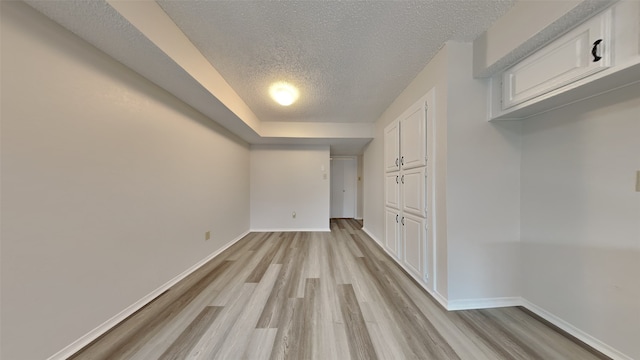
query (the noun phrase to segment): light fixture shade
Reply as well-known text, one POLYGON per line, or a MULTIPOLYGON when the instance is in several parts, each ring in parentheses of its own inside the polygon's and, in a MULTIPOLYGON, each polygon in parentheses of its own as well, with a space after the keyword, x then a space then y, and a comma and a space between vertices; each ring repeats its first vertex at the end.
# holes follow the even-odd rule
POLYGON ((288 106, 294 103, 298 99, 299 95, 297 88, 290 84, 286 82, 276 82, 270 86, 269 91, 270 96, 279 104, 283 106, 288 106))

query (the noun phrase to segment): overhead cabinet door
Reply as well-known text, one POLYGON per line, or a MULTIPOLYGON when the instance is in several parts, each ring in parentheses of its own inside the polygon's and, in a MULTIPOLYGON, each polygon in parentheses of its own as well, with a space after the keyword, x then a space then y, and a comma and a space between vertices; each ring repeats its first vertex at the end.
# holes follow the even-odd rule
POLYGON ((505 72, 502 79, 503 89, 502 109, 506 109, 559 88, 573 82, 610 67, 611 61, 610 57, 612 45, 610 31, 611 11, 608 10, 563 36, 505 72))
POLYGON ((399 142, 399 125, 398 121, 395 121, 389 125, 385 128, 384 141, 384 159, 385 171, 388 172, 396 171, 400 169, 399 142))
POLYGON ((411 108, 401 122, 401 154, 400 161, 402 169, 409 169, 426 165, 426 110, 423 102, 419 102, 411 108))

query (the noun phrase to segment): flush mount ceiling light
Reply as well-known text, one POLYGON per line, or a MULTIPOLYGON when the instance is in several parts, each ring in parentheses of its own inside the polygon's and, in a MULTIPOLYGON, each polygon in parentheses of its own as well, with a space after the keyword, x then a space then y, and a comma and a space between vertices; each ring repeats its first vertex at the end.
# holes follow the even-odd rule
POLYGON ((288 106, 295 102, 298 99, 299 95, 297 88, 290 84, 285 82, 278 82, 271 85, 269 89, 269 93, 274 100, 278 103, 283 106, 288 106))

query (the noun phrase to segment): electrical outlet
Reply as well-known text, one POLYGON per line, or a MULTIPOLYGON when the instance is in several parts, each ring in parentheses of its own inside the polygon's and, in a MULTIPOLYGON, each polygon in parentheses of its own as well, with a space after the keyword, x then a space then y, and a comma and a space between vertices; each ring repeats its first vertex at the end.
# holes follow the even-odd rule
POLYGON ((206 231, 205 234, 205 240, 210 240, 211 238, 211 231, 206 231))

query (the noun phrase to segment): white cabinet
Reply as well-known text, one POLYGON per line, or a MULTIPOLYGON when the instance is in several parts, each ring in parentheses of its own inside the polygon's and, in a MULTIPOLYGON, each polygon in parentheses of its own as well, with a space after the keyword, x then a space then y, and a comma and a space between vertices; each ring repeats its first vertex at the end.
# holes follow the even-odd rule
POLYGON ((388 172, 396 171, 400 169, 400 158, 399 137, 399 133, 400 129, 398 121, 395 121, 385 128, 384 133, 384 163, 385 171, 388 172))
POLYGON ((404 263, 406 268, 420 278, 423 278, 425 267, 425 260, 424 251, 426 247, 426 228, 425 224, 426 220, 422 218, 405 213, 401 220, 401 227, 404 263))
POLYGON ((493 75, 489 82, 489 105, 488 120, 514 120, 523 119, 582 100, 640 81, 640 1, 619 1, 600 13, 551 42, 506 70, 493 75))
POLYGON ((412 214, 423 217, 426 217, 426 184, 427 186, 426 169, 423 167, 404 171, 401 176, 402 200, 402 208, 403 212, 412 214))
POLYGON ((400 215, 399 210, 387 208, 385 212, 385 246, 390 253, 395 257, 398 258, 399 250, 400 223, 400 215))
POLYGON ((429 161, 432 144, 428 136, 434 133, 430 130, 433 126, 435 93, 432 89, 427 95, 410 107, 384 130, 385 202, 385 232, 384 247, 404 268, 429 289, 433 289, 433 282, 429 280, 429 269, 427 265, 433 257, 433 246, 428 246, 430 233, 427 226, 432 220, 429 208, 430 204, 428 196, 431 184, 429 177, 433 165, 429 161), (399 166, 395 165, 399 155, 399 166))
POLYGON ((409 169, 426 165, 427 158, 426 151, 426 107, 424 102, 419 102, 411 107, 401 119, 400 124, 400 136, 401 140, 400 163, 402 169, 409 169))
POLYGON ((385 174, 385 206, 397 209, 399 209, 400 189, 400 175, 398 171, 394 173, 389 173, 385 174))
POLYGON ((504 72, 502 77, 503 91, 502 108, 506 109, 608 68, 611 62, 611 50, 613 45, 611 39, 611 11, 609 10, 599 15, 573 30, 504 72))

